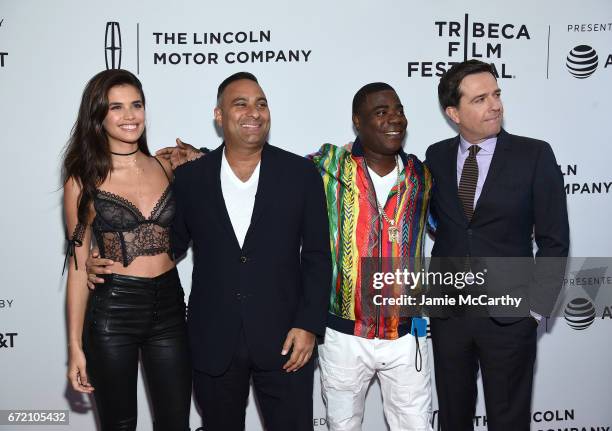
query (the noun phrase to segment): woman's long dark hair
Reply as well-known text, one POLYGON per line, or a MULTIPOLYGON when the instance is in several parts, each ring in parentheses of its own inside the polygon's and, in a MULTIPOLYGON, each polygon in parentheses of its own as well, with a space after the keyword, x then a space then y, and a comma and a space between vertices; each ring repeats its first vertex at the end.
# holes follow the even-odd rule
MULTIPOLYGON (((90 205, 96 192, 96 188, 104 181, 112 169, 111 155, 106 132, 103 126, 103 122, 108 112, 108 93, 111 88, 118 85, 130 85, 139 90, 144 107, 145 99, 141 83, 137 77, 128 71, 120 69, 111 69, 96 74, 88 83, 84 90, 77 118, 64 152, 62 174, 63 185, 72 177, 81 187, 78 206, 78 221, 83 225, 87 224, 90 205)), ((144 155, 151 156, 147 144, 145 129, 138 141, 138 147, 144 155)))

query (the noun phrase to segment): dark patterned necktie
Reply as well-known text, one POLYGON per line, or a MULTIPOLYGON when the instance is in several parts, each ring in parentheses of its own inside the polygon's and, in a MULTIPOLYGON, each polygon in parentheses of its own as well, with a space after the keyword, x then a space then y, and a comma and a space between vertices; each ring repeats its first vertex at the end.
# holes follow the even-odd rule
POLYGON ((467 219, 471 221, 474 210, 474 200, 476 188, 478 180, 478 166, 476 158, 476 154, 482 149, 477 145, 470 145, 469 150, 469 154, 464 164, 459 184, 458 193, 463 205, 463 209, 467 219))

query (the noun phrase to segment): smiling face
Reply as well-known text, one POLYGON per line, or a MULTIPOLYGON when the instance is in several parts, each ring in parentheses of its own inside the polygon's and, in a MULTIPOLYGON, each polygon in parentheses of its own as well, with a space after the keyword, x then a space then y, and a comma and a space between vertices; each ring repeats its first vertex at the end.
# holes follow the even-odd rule
POLYGON ((500 96, 501 92, 493 75, 487 72, 469 74, 463 78, 459 86, 459 90, 461 95, 458 106, 450 106, 446 108, 446 112, 450 119, 458 125, 461 136, 473 145, 495 136, 500 132, 503 115, 503 107, 500 96))
POLYGON ((145 110, 141 95, 138 89, 131 85, 118 85, 110 88, 108 92, 108 110, 102 124, 107 134, 109 145, 126 144, 137 144, 139 139, 143 133, 145 126, 145 110))
POLYGON ((359 112, 353 115, 353 122, 359 133, 360 140, 365 149, 377 154, 387 156, 396 154, 400 149, 406 133, 407 122, 402 105, 395 91, 391 90, 384 90, 376 92, 367 95, 365 100, 359 109, 359 112))
POLYGON ((223 131, 224 138, 227 145, 243 148, 254 148, 261 147, 265 144, 270 128, 270 113, 265 95, 258 83, 248 79, 240 79, 231 83, 224 89, 214 113, 216 123, 223 131))

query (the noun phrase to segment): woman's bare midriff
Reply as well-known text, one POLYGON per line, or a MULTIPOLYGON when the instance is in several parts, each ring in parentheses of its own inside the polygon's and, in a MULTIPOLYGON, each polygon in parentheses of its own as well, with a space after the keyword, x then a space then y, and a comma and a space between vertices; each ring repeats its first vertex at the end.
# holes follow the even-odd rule
POLYGON ((138 256, 125 268, 121 262, 114 262, 114 264, 108 267, 113 273, 130 276, 153 278, 170 270, 175 266, 175 262, 171 259, 167 253, 150 256, 138 256))

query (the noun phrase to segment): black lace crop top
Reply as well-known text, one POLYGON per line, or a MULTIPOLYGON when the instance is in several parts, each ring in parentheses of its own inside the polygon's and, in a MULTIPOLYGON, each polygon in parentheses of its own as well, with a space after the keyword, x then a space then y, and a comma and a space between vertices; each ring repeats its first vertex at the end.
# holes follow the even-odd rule
MULTIPOLYGON (((98 189, 93 201, 96 215, 92 223, 92 230, 99 248, 101 257, 121 262, 125 268, 138 256, 150 256, 168 252, 171 259, 173 258, 170 241, 170 230, 176 207, 170 183, 155 205, 150 215, 147 219, 132 202, 118 195, 98 189)), ((68 245, 67 257, 74 254, 74 246, 80 246, 85 229, 79 223, 68 245)))
POLYGON ((99 189, 94 199, 94 207, 97 212, 92 224, 92 229, 102 257, 122 262, 124 266, 128 266, 137 256, 151 256, 166 252, 172 257, 170 242, 170 229, 175 211, 175 202, 172 195, 172 190, 169 184, 156 204, 150 216, 146 219, 134 204, 122 197, 99 189))

